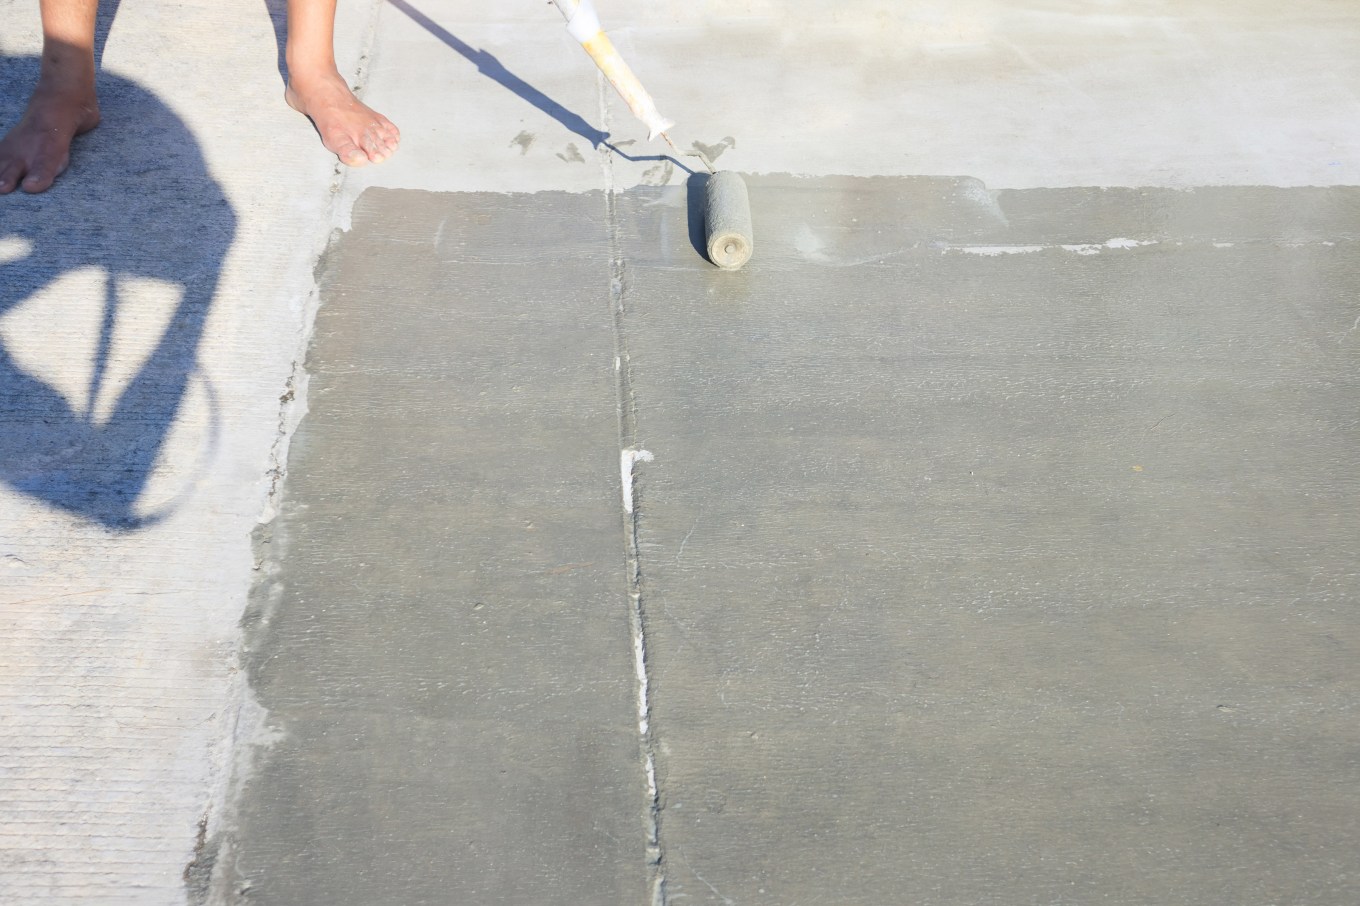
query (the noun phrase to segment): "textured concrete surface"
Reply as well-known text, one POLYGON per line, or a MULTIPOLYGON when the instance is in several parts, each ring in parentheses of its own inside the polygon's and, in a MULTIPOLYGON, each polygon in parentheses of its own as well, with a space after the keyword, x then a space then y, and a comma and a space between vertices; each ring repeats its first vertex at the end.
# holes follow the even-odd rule
MULTIPOLYGON (((1016 880, 1039 900, 1168 901, 1173 878, 1223 883, 1225 902, 1354 902, 1354 803, 1335 786, 1354 776, 1354 579, 1337 554, 1353 537, 1355 276, 1351 195, 1235 188, 1357 185, 1356 9, 1352 3, 968 2, 779 3, 599 3, 602 18, 689 148, 696 142, 743 172, 880 177, 967 175, 971 180, 758 182, 759 270, 714 284, 682 236, 685 166, 647 145, 546 5, 427 0, 342 5, 337 44, 343 68, 403 128, 404 150, 386 166, 340 175, 306 123, 282 105, 277 63, 282 4, 105 3, 104 126, 78 142, 71 171, 51 195, 0 199, 0 868, 4 903, 175 903, 288 897, 310 879, 371 895, 397 853, 413 900, 433 884, 531 903, 550 880, 562 899, 590 885, 625 903, 664 877, 673 900, 801 902, 849 876, 882 884, 890 857, 927 892, 875 891, 888 901, 965 901, 1016 880), (557 444, 528 463, 480 422, 425 456, 483 464, 458 477, 491 547, 457 547, 442 561, 359 505, 310 539, 301 508, 273 522, 294 427, 317 395, 303 366, 321 276, 334 309, 363 304, 313 351, 352 395, 410 375, 340 374, 342 351, 385 325, 373 308, 382 266, 355 253, 382 234, 415 238, 400 279, 488 317, 431 331, 452 346, 536 326, 538 359, 482 359, 489 377, 432 361, 430 376, 487 390, 478 419, 512 413, 557 444), (454 603, 486 587, 548 614, 545 636, 500 613, 501 648, 484 642, 445 669, 461 683, 483 668, 533 720, 474 694, 441 700, 431 653, 481 626, 432 592, 444 583, 454 603), (407 623, 349 620, 316 598, 350 567, 315 545, 382 544, 415 571, 360 581, 345 600, 372 609, 386 586, 403 590, 407 623), (444 285, 446 262, 485 266, 517 304, 561 302, 564 320, 526 319, 444 285), (581 517, 531 543, 495 520, 550 491, 581 517), (436 248, 435 212, 499 222, 497 248, 436 248), (537 215, 559 219, 579 201, 569 255, 535 255, 537 215), (585 832, 535 849, 510 831, 532 813, 557 833, 581 805, 585 832), (498 368, 553 387, 537 404, 496 403, 498 368), (903 840, 936 839, 937 849, 889 849, 885 798, 915 806, 903 840), (485 850, 439 848, 457 792, 485 850), (380 190, 594 192, 596 196, 384 195, 380 190), (289 829, 320 861, 302 865, 262 845, 289 829), (568 676, 559 690, 588 720, 553 718, 543 677, 568 676), (998 191, 1069 186, 1175 187, 1178 193, 998 191), (636 472, 635 522, 622 511, 620 453, 636 472), (779 572, 727 606, 742 567, 779 572), (359 197, 362 228, 317 261, 359 197), (903 500, 937 520, 935 542, 908 515, 884 528, 903 500), (795 442, 748 431, 796 415, 795 442), (590 419, 568 442, 548 429, 571 412, 590 419), (646 622, 653 646, 641 686, 634 656, 646 622), (526 793, 525 777, 555 778, 551 801, 526 793), (1082 818, 1063 826, 1062 775, 1082 818), (594 305, 571 277, 598 268, 594 305), (865 322, 811 319, 839 303, 865 322), (593 564, 535 580, 526 567, 593 564), (1003 434, 1016 444, 1000 460, 983 455, 1003 434), (813 531, 780 531, 822 507, 813 531), (705 513, 737 520, 725 540, 705 513), (639 692, 656 715, 639 733, 639 692), (354 797, 324 786, 362 778, 354 797), (1059 645, 1085 627, 1088 650, 1059 645), (670 194, 613 194, 663 183, 670 194), (502 752, 516 773, 490 775, 502 752)), ((17 118, 39 45, 31 2, 0 0, 0 124, 17 118)), ((325 476, 345 442, 346 412, 331 409, 297 459, 325 476)), ((385 396, 388 424, 424 426, 425 411, 385 396)), ((374 462, 344 486, 358 504, 386 473, 374 462)), ((424 347, 412 310, 397 308, 389 329, 424 347)), ((292 502, 326 489, 299 472, 292 502)), ((392 512, 419 523, 423 509, 408 496, 392 512)), ((395 451, 417 434, 378 428, 395 451)), ((439 520, 457 502, 426 494, 439 520)))
MULTIPOLYGON (((238 626, 254 574, 249 535, 264 514, 287 445, 280 399, 301 386, 293 367, 302 355, 314 289, 311 269, 329 234, 333 162, 318 154, 310 127, 281 104, 275 32, 265 4, 104 4, 101 82, 104 125, 78 141, 71 169, 50 194, 0 198, 0 625, 0 899, 6 903, 184 903, 186 871, 200 838, 221 814, 237 736, 243 734, 238 626)), ((7 1, 0 4, 0 123, 16 121, 36 73, 37 4, 7 1)))
POLYGON ((1360 891, 1353 854, 1360 848, 1356 707, 1360 704, 1356 484, 1358 194, 1350 190, 1037 190, 981 194, 965 180, 756 181, 762 259, 735 277, 688 265, 688 245, 661 227, 665 209, 641 205, 629 229, 626 335, 641 434, 654 456, 637 493, 668 891, 702 903, 1350 902, 1360 891))
POLYGON ((259 542, 268 573, 247 619, 249 677, 277 739, 248 780, 240 821, 220 857, 219 884, 261 903, 645 902, 648 877, 642 853, 645 785, 641 774, 619 491, 612 317, 608 306, 609 258, 600 245, 604 207, 598 196, 569 196, 574 226, 534 241, 528 258, 514 251, 542 209, 542 197, 484 196, 476 206, 450 206, 439 196, 389 193, 361 199, 352 230, 328 254, 314 344, 307 362, 313 403, 294 440, 283 513, 259 542))
POLYGON ((271 575, 252 621, 252 684, 280 740, 255 765, 218 879, 254 902, 645 902, 649 884, 666 903, 1351 902, 1359 892, 1360 796, 1356 517, 1358 192, 1350 189, 1034 190, 987 193, 972 179, 752 179, 762 256, 740 273, 720 273, 697 256, 684 189, 639 189, 620 196, 372 191, 361 197, 352 230, 330 250, 310 370, 314 403, 295 440, 282 516, 262 547, 271 575), (617 450, 639 451, 624 507, 612 489, 617 450), (629 664, 629 635, 645 656, 645 686, 629 664), (644 701, 648 723, 638 734, 630 691, 644 701))

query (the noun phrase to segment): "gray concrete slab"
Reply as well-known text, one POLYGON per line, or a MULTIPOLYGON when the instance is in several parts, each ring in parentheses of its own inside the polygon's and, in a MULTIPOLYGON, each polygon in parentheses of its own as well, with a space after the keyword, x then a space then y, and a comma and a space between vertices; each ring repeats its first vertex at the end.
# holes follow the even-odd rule
POLYGON ((277 735, 249 774, 234 833, 217 841, 216 894, 252 902, 644 902, 659 878, 662 902, 766 903, 1351 902, 1360 891, 1353 855, 1360 843, 1356 539, 1358 192, 1344 189, 1034 190, 987 193, 974 179, 751 179, 759 251, 745 271, 721 273, 700 259, 684 189, 638 189, 620 196, 447 194, 372 189, 325 260, 324 300, 310 361, 313 407, 294 440, 284 512, 260 548, 270 576, 248 621, 252 687, 277 735), (619 513, 618 449, 647 449, 624 488, 632 511, 619 513), (635 694, 648 709, 639 738, 635 694))
POLYGON ((351 230, 330 250, 311 354, 311 407, 295 438, 283 513, 259 544, 268 575, 246 620, 249 675, 274 737, 245 783, 235 835, 215 843, 219 891, 247 902, 288 904, 644 902, 648 886, 643 829, 649 810, 638 732, 618 472, 618 429, 608 255, 602 195, 500 196, 374 191, 362 198, 351 230))
MULTIPOLYGON (((263 777, 278 802, 289 782, 356 775, 355 761, 315 752, 332 773, 306 777, 299 744, 327 720, 357 728, 361 716, 336 707, 310 724, 297 713, 336 657, 307 660, 263 686, 285 712, 271 723, 245 674, 241 619, 255 577, 251 530, 274 519, 293 429, 315 396, 302 365, 318 295, 313 276, 332 229, 348 227, 352 202, 370 187, 468 191, 602 191, 683 179, 681 168, 664 166, 546 4, 491 4, 476 0, 341 3, 336 45, 342 71, 404 130, 402 152, 385 166, 341 173, 306 121, 283 105, 277 64, 284 3, 102 3, 104 126, 76 142, 71 169, 47 196, 0 198, 0 472, 0 724, 0 899, 7 903, 176 903, 201 899, 214 867, 232 865, 236 817, 256 762, 298 769, 263 777), (589 141, 603 130, 633 161, 589 141)), ((1355 84, 1360 11, 1348 0, 1201 2, 1029 0, 877 0, 639 4, 598 0, 602 20, 666 112, 678 120, 677 141, 725 148, 720 163, 749 172, 865 176, 968 173, 994 187, 1076 186, 1355 185, 1360 119, 1355 84)), ((881 271, 880 257, 919 240, 991 244, 974 264, 1007 267, 1013 244, 1099 245, 1123 236, 1131 197, 1069 194, 996 196, 1016 234, 914 234, 915 224, 946 224, 964 208, 908 193, 922 209, 883 239, 853 232, 855 211, 837 226, 812 218, 794 246, 798 264, 881 271), (1070 203, 1074 217, 1098 197, 1117 199, 1109 220, 1073 234, 1055 212, 1070 203)), ((1344 286, 1354 271, 1334 266, 1324 244, 1348 234, 1328 226, 1300 236, 1294 202, 1241 219, 1257 232, 1193 234, 1236 245, 1216 257, 1185 257, 1188 281, 1225 280, 1246 241, 1304 243, 1278 262, 1291 281, 1344 286)), ((1 129, 18 118, 40 45, 32 0, 0 0, 1 129)), ((651 441, 643 415, 656 392, 639 371, 638 410, 627 407, 603 477, 618 493, 618 447, 651 441)), ((391 719, 415 751, 457 749, 444 716, 430 732, 391 719)), ((1306 307, 1279 317, 1316 326, 1318 350, 1352 341, 1354 323, 1319 322, 1306 307)), ((331 800, 311 813, 338 836, 325 858, 356 848, 353 828, 334 830, 353 803, 331 800)), ((642 515, 660 499, 645 483, 673 464, 662 450, 640 466, 642 515)), ((1197 188, 1181 212, 1176 234, 1222 197, 1197 188)), ((626 532, 617 547, 622 597, 640 562, 626 532)), ((415 678, 401 676, 387 713, 416 712, 415 678)), ((634 258, 651 260, 629 215, 617 222, 634 258)), ((254 812, 252 827, 278 834, 289 813, 254 812)), ((384 649, 376 633, 374 656, 345 674, 350 695, 384 649)), ((634 824, 631 870, 652 873, 634 824)), ((678 852, 662 862, 689 895, 709 889, 675 873, 678 852)), ((537 233, 526 229, 498 253, 525 254, 537 233)), ((1221 335, 1189 320, 1181 344, 1221 335)), ((239 885, 220 884, 209 899, 239 902, 239 885)), ((1322 573, 1311 588, 1353 602, 1322 573)), ((739 301, 741 284, 725 284, 713 297, 739 301)), ((619 245, 606 254, 615 277, 625 261, 619 245)), ((545 287, 556 292, 552 268, 534 261, 545 287)), ((681 243, 667 268, 692 267, 681 243)), ((485 862, 472 862, 470 879, 492 877, 485 862)), ((1344 502, 1349 485, 1318 491, 1344 502)), ((279 866, 255 850, 255 868, 279 866)), ((511 481, 497 471, 482 486, 511 481)))
POLYGON ((1352 190, 1035 191, 984 193, 967 180, 753 180, 758 259, 735 275, 703 266, 680 231, 680 212, 643 197, 624 207, 626 343, 642 441, 655 455, 638 480, 639 548, 668 895, 675 901, 726 903, 1347 903, 1359 896, 1360 798, 1357 572, 1357 270, 1359 196, 1352 190))

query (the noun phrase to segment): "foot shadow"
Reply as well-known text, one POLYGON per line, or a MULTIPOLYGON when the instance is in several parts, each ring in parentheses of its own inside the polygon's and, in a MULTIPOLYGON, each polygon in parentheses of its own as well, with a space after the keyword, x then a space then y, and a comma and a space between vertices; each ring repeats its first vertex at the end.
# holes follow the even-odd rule
MULTIPOLYGON (((211 456, 218 420, 210 383, 198 364, 199 344, 237 221, 225 194, 210 175, 190 129, 162 102, 135 82, 102 72, 97 78, 104 124, 76 140, 71 167, 46 194, 0 196, 0 485, 114 531, 132 531, 158 522, 173 512, 211 456), (141 499, 188 391, 196 384, 207 402, 209 427, 198 443, 199 463, 171 500, 149 504, 141 499), (92 362, 72 361, 68 348, 75 319, 69 311, 43 307, 40 315, 11 320, 50 284, 81 272, 79 278, 103 285, 92 362), (135 365, 118 356, 118 328, 131 323, 126 310, 132 283, 151 280, 170 303, 164 330, 149 337, 150 352, 135 365), (88 374, 88 378, 64 379, 65 393, 48 377, 88 374), (114 380, 112 370, 132 374, 127 380, 114 380)), ((38 57, 0 55, 0 84, 31 84, 37 75, 38 57)), ((0 129, 18 120, 23 98, 0 96, 0 129)), ((72 301, 70 293, 51 298, 72 301)))

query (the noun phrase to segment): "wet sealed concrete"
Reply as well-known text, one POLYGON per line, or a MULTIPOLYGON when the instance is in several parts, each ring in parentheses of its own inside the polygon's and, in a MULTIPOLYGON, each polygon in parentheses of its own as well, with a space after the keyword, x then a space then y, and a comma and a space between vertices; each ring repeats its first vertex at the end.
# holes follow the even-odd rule
POLYGON ((541 214, 536 203, 409 196, 361 202, 354 229, 324 259, 323 300, 309 362, 308 412, 294 441, 282 514, 258 547, 269 577, 257 590, 247 627, 251 683, 276 736, 246 788, 239 833, 222 850, 219 884, 242 902, 291 904, 639 902, 645 888, 638 843, 644 810, 628 617, 617 605, 624 592, 611 313, 600 300, 610 285, 605 259, 590 250, 604 210, 580 211, 578 229, 523 242, 541 214))
POLYGON ((1353 902, 1360 890, 1353 854, 1360 849, 1358 479, 1360 192, 1345 189, 1037 190, 991 193, 972 179, 752 179, 757 257, 740 273, 721 273, 698 259, 681 191, 519 196, 370 190, 325 262, 307 417, 294 443, 282 517, 260 547, 266 568, 251 626, 252 683, 278 734, 246 783, 237 830, 218 873, 249 903, 646 903, 648 820, 657 820, 667 902, 758 903, 1353 902), (638 444, 653 456, 637 465, 631 517, 620 504, 619 449, 638 444), (645 642, 650 728, 639 749, 633 652, 645 642), (658 810, 650 815, 643 754, 656 761, 658 810), (632 633, 630 589, 641 591, 642 639, 632 633))
MULTIPOLYGON (((1356 655, 1360 647, 1358 479, 1357 192, 1077 190, 985 194, 972 182, 874 180, 753 185, 760 258, 737 276, 685 266, 686 248, 637 243, 627 327, 642 436, 656 457, 638 491, 668 888, 702 903, 1348 902, 1360 889, 1352 858, 1360 842, 1356 655)), ((638 237, 656 235, 654 216, 638 223, 638 237)))

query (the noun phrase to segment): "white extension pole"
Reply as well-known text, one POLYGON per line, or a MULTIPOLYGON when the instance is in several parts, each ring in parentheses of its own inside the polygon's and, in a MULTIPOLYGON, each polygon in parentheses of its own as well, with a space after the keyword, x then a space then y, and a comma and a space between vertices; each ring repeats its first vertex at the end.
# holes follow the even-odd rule
POLYGON ((654 139, 674 126, 674 122, 665 118, 659 113, 653 100, 621 57, 603 30, 590 0, 552 0, 567 21, 568 31, 583 47, 626 103, 634 115, 649 128, 649 139, 654 139))

